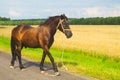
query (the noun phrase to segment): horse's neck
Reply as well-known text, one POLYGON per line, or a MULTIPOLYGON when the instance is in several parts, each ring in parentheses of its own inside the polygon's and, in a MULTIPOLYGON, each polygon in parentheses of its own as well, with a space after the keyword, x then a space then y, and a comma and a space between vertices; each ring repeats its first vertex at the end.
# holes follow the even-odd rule
POLYGON ((58 20, 54 20, 56 21, 52 21, 48 24, 45 24, 45 23, 38 26, 42 26, 40 27, 44 26, 48 27, 50 35, 52 36, 50 37, 54 37, 55 34, 57 30, 56 28, 58 25, 58 20))
POLYGON ((56 28, 57 24, 53 24, 55 25, 50 25, 49 27, 51 36, 54 36, 57 30, 56 28))

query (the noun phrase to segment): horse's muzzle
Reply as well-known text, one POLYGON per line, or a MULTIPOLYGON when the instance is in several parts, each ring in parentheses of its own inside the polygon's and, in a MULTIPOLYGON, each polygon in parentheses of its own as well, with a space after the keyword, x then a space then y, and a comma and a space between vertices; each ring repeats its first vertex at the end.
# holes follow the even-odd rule
POLYGON ((67 38, 71 38, 73 34, 72 33, 71 31, 65 31, 65 34, 67 38))

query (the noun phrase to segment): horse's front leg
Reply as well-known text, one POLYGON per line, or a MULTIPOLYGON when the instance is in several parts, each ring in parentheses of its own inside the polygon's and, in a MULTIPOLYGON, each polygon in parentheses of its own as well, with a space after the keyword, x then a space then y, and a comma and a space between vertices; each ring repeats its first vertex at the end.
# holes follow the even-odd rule
POLYGON ((44 69, 43 66, 46 55, 45 51, 43 51, 42 59, 41 60, 40 67, 41 73, 44 73, 44 69))
POLYGON ((55 71, 55 75, 58 76, 61 74, 59 73, 57 67, 54 62, 54 58, 52 57, 51 53, 49 53, 47 54, 53 66, 53 70, 55 71))
POLYGON ((45 48, 45 52, 48 56, 53 66, 53 70, 55 71, 55 75, 57 76, 61 74, 59 73, 57 67, 54 62, 54 59, 49 51, 48 47, 46 45, 45 48))

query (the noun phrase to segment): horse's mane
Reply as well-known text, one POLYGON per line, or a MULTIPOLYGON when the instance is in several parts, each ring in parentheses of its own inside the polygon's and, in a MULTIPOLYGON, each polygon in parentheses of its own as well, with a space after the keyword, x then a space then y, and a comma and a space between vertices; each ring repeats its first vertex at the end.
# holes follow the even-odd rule
POLYGON ((43 23, 39 25, 48 25, 52 23, 52 22, 58 20, 56 19, 60 18, 60 16, 52 16, 54 17, 50 17, 43 23))

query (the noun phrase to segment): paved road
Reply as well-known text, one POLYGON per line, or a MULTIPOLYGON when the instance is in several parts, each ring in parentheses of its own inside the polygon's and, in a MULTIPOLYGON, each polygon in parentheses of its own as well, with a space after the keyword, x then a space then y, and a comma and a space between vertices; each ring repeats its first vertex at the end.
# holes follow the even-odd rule
MULTIPOLYGON (((17 63, 19 62, 16 62, 15 69, 11 69, 10 70, 9 65, 11 58, 10 60, 11 56, 10 55, 2 52, 0 52, 0 80, 93 80, 92 78, 88 78, 81 76, 68 73, 64 71, 60 70, 61 75, 59 76, 50 76, 45 74, 41 74, 39 68, 39 63, 26 60, 23 60, 23 63, 26 68, 26 70, 22 71, 18 68, 18 64, 17 63)), ((53 71, 50 69, 46 71, 46 73, 53 74, 53 71)))

